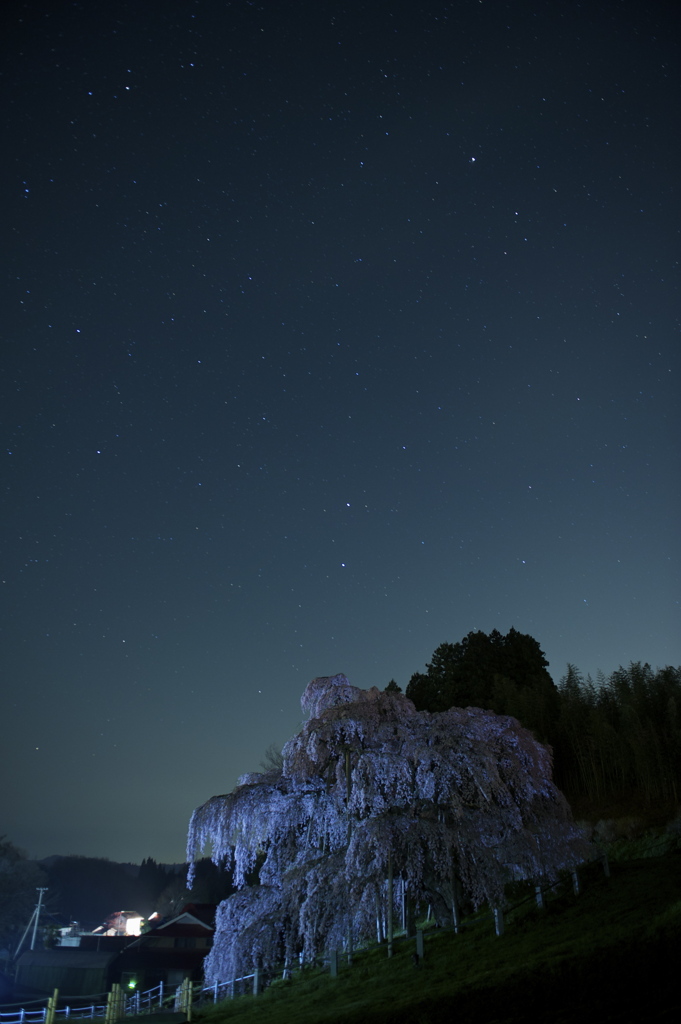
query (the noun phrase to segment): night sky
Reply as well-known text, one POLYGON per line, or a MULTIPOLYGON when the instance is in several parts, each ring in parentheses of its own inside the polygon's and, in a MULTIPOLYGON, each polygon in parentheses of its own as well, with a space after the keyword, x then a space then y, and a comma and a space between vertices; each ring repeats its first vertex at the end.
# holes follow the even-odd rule
POLYGON ((538 639, 557 682, 570 662, 594 676, 634 661, 680 665, 679 293, 680 56, 675 4, 651 2, 346 2, 264 0, 71 3, 5 3, 2 73, 2 594, 2 805, 0 832, 35 856, 77 853, 123 860, 182 860, 191 809, 258 767, 268 744, 281 744, 301 727, 300 694, 312 677, 344 671, 357 686, 406 685, 440 643, 459 641, 469 630, 517 629, 538 639))

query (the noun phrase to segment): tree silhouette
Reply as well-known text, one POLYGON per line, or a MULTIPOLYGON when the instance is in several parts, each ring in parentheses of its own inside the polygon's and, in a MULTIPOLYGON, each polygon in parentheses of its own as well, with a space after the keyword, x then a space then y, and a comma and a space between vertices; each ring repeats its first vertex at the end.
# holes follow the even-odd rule
POLYGON ((547 670, 548 663, 537 641, 532 637, 511 628, 506 636, 494 630, 489 634, 479 631, 471 631, 458 644, 444 643, 436 649, 424 673, 413 674, 405 692, 419 710, 444 711, 451 707, 479 707, 518 718, 526 728, 534 730, 542 741, 552 741, 555 721, 558 713, 558 697, 556 688, 547 670))
POLYGON ((570 665, 558 688, 560 710, 556 733, 556 758, 561 783, 572 798, 585 798, 593 804, 612 802, 646 807, 677 804, 681 793, 681 721, 679 717, 681 702, 681 669, 668 667, 654 672, 648 664, 633 663, 594 683, 590 678, 584 679, 575 666, 570 665))
POLYGON ((210 843, 213 860, 234 866, 234 881, 239 890, 218 909, 215 944, 204 966, 209 983, 300 955, 309 960, 326 948, 345 944, 350 934, 361 939, 382 931, 381 921, 389 912, 390 877, 400 875, 413 901, 427 901, 441 918, 456 919, 459 901, 498 903, 509 878, 554 877, 560 869, 581 859, 587 848, 565 801, 551 781, 551 755, 517 721, 473 708, 420 714, 403 694, 354 688, 343 675, 313 679, 302 696, 302 707, 310 716, 300 733, 283 747, 283 770, 243 776, 232 794, 215 797, 194 812, 189 828, 188 859, 193 862, 210 843), (246 884, 259 856, 260 885, 246 884))

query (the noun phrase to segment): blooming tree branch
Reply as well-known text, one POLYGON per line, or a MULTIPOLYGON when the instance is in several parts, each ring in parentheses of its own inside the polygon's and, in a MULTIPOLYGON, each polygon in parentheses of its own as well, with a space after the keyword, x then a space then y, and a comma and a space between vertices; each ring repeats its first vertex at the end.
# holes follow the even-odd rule
POLYGON ((376 918, 384 911, 389 861, 414 900, 428 901, 442 918, 454 914, 456 901, 498 904, 510 878, 554 879, 559 871, 583 859, 587 846, 564 798, 551 781, 551 754, 514 719, 474 708, 418 713, 404 694, 352 687, 344 675, 313 679, 300 700, 309 717, 301 732, 284 746, 282 770, 243 775, 233 793, 213 798, 194 812, 189 827, 188 858, 193 864, 210 844, 213 860, 232 868, 239 891, 219 905, 214 946, 204 965, 209 983, 298 956, 313 958, 325 949, 344 945, 350 932, 358 939, 376 934, 376 918), (245 878, 260 861, 259 885, 249 886, 245 878))

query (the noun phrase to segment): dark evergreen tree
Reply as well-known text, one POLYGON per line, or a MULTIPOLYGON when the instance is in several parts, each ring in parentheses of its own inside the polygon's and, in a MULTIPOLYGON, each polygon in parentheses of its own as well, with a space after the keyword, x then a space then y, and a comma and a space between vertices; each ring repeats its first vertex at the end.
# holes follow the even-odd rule
POLYGON ((556 688, 547 670, 548 662, 537 641, 532 637, 511 628, 505 636, 495 629, 489 634, 479 631, 469 632, 458 644, 444 643, 436 649, 425 673, 414 673, 405 692, 418 709, 439 712, 454 706, 474 706, 517 717, 524 726, 535 731, 540 739, 551 742, 558 711, 558 698, 556 688))

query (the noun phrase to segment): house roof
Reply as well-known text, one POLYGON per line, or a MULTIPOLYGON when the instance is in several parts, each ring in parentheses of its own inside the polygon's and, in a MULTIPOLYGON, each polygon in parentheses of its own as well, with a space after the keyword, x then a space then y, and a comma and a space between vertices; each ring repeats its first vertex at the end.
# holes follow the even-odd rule
POLYGON ((210 904, 195 904, 191 903, 185 905, 179 914, 172 918, 159 924, 154 930, 159 930, 175 924, 195 924, 211 931, 214 931, 214 923, 216 907, 210 904))
POLYGON ((210 907, 214 915, 215 907, 211 905, 202 905, 188 904, 178 916, 163 922, 136 938, 126 948, 138 948, 150 945, 149 940, 155 937, 191 937, 212 938, 215 930, 213 925, 209 924, 194 913, 195 910, 203 916, 205 907, 210 907))
POLYGON ((186 912, 197 918, 212 927, 214 926, 217 908, 217 904, 207 903, 196 903, 192 902, 184 905, 182 909, 182 913, 186 912))

